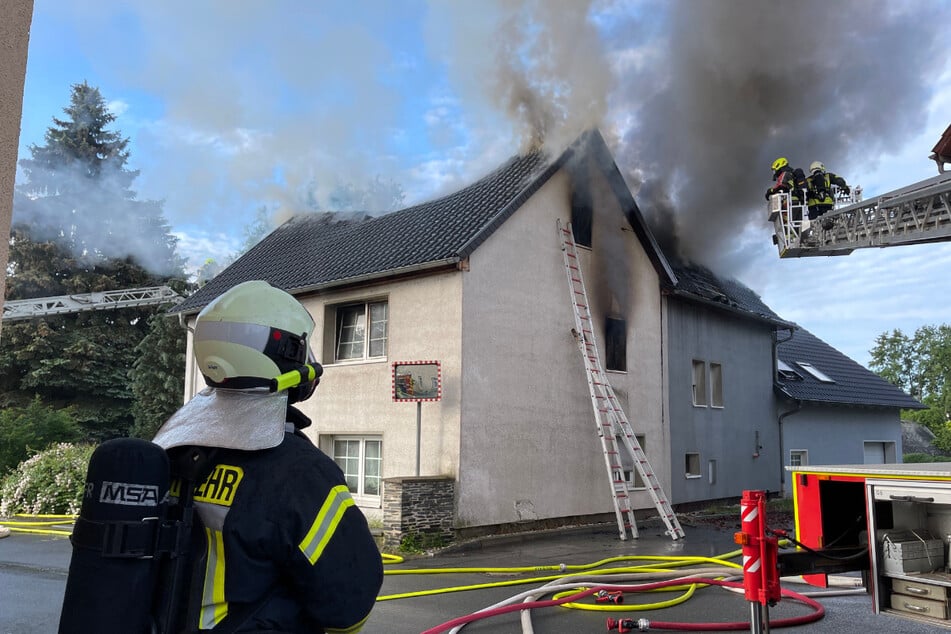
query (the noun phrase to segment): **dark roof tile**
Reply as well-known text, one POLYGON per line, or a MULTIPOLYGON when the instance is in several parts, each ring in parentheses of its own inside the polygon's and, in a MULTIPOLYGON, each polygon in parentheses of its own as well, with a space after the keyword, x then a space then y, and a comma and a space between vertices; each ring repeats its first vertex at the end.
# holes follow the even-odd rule
POLYGON ((776 389, 791 399, 820 403, 913 409, 922 409, 923 405, 906 393, 827 344, 805 329, 797 328, 791 338, 778 344, 778 358, 798 374, 799 378, 779 378, 776 389), (835 382, 821 382, 799 366, 798 361, 811 364, 835 382))
POLYGON ((512 159, 476 183, 447 196, 384 215, 319 213, 296 216, 279 227, 193 295, 174 308, 172 312, 195 313, 220 294, 239 283, 254 279, 262 279, 291 293, 412 267, 460 260, 468 255, 507 217, 546 181, 566 159, 567 151, 557 162, 541 152, 532 152, 512 159))
POLYGON ((777 324, 789 324, 766 305, 756 293, 736 279, 716 275, 709 269, 700 265, 677 262, 669 258, 677 281, 672 290, 674 294, 688 299, 699 300, 704 303, 721 305, 725 309, 736 311, 749 317, 777 324))

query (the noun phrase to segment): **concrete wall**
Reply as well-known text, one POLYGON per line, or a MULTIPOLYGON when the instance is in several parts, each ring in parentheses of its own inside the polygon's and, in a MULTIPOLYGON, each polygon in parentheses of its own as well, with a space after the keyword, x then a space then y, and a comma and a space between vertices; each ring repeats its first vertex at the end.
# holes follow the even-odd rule
MULTIPOLYGON (((897 462, 901 461, 902 445, 900 414, 899 409, 861 408, 826 406, 807 403, 797 412, 784 418, 783 427, 783 465, 789 465, 790 450, 808 450, 808 465, 837 464, 861 464, 865 463, 864 442, 877 442, 894 443, 897 462)), ((779 411, 792 410, 792 403, 784 401, 779 404, 779 411)))
POLYGON ((672 297, 667 298, 668 332, 667 337, 669 409, 671 440, 672 503, 681 503, 740 496, 744 489, 778 490, 780 478, 779 434, 772 393, 772 335, 768 325, 735 316, 728 312, 672 297), (693 363, 694 359, 721 364, 723 383, 723 408, 693 405, 693 363), (700 478, 687 478, 685 471, 685 455, 689 452, 700 452, 700 478), (715 472, 711 482, 711 466, 715 472))
MULTIPOLYGON (((33 9, 33 0, 4 0, 0 5, 0 156, 0 239, 0 270, 6 270, 9 254, 9 237, 12 214, 12 202, 17 160, 28 45, 33 9)), ((5 275, 0 277, 0 310, 5 296, 5 275)))
MULTIPOLYGON (((470 270, 463 275, 462 341, 463 347, 462 419, 457 527, 464 527, 613 512, 609 485, 592 412, 583 363, 571 331, 575 324, 555 220, 570 220, 570 178, 565 171, 558 172, 470 257, 470 270)), ((607 308, 628 318, 628 372, 611 373, 609 378, 627 412, 638 411, 638 425, 650 434, 649 445, 661 446, 661 411, 660 320, 658 278, 637 240, 615 202, 596 187, 593 248, 582 252, 592 314, 602 353, 604 317, 607 308), (610 292, 607 266, 612 274, 623 286, 610 292), (633 301, 635 306, 613 305, 623 301, 633 301)), ((637 507, 653 506, 646 493, 634 502, 637 507)), ((657 471, 663 475, 667 463, 660 457, 657 471)))

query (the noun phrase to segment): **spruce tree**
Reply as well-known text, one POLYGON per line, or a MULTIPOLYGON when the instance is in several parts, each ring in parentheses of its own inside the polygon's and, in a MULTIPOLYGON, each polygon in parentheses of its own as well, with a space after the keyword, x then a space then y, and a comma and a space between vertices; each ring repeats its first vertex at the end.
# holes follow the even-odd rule
MULTIPOLYGON (((7 300, 13 300, 168 284, 183 292, 184 272, 159 201, 139 201, 131 187, 139 172, 127 168, 129 139, 109 128, 115 120, 99 90, 85 83, 73 85, 69 105, 46 132, 44 145, 30 145, 31 157, 19 161, 27 180, 16 187, 7 284, 7 300)), ((148 318, 164 308, 152 306, 39 317, 29 321, 5 324, 0 345, 0 407, 25 406, 38 394, 48 405, 70 407, 88 439, 97 440, 127 434, 133 423, 133 393, 128 375, 136 359, 136 349, 148 331, 148 318)), ((177 371, 183 382, 184 363, 177 371)))

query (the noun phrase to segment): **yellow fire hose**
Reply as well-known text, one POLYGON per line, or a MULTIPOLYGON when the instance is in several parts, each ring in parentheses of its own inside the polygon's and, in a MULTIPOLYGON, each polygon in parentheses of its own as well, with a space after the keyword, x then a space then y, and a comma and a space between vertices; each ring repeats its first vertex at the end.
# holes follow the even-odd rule
POLYGON ((715 557, 687 556, 676 557, 664 556, 623 556, 604 559, 588 564, 569 565, 563 564, 544 566, 498 568, 494 567, 437 568, 385 570, 384 575, 415 574, 447 574, 451 573, 514 574, 549 570, 563 573, 553 575, 474 584, 379 596, 376 600, 381 601, 427 596, 446 593, 555 581, 565 577, 564 573, 596 570, 609 563, 625 561, 639 561, 662 562, 650 565, 646 564, 635 566, 607 568, 598 571, 604 574, 622 574, 668 572, 672 569, 695 564, 714 564, 732 569, 742 569, 741 565, 726 560, 741 555, 741 550, 737 550, 715 557))

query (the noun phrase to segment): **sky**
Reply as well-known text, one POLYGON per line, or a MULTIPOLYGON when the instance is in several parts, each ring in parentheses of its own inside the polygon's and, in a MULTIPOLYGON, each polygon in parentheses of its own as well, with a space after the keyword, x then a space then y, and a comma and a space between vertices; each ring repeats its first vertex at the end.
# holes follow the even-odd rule
POLYGON ((540 145, 556 153, 587 127, 600 129, 641 209, 668 249, 749 285, 779 316, 797 323, 865 366, 878 335, 897 328, 910 335, 921 326, 951 322, 951 243, 861 250, 844 257, 780 259, 772 243, 763 197, 773 160, 782 155, 801 168, 818 159, 871 197, 934 176, 937 166, 926 158, 951 119, 951 60, 944 35, 951 20, 951 1, 804 0, 782 10, 759 0, 594 0, 224 1, 35 0, 23 104, 19 158, 25 158, 69 101, 70 86, 85 81, 99 89, 117 118, 114 127, 130 140, 129 167, 141 171, 133 186, 140 200, 158 200, 192 269, 210 257, 220 261, 237 251, 262 206, 274 226, 310 206, 327 207, 336 188, 381 180, 401 186, 406 207, 462 188, 521 151, 540 145))

